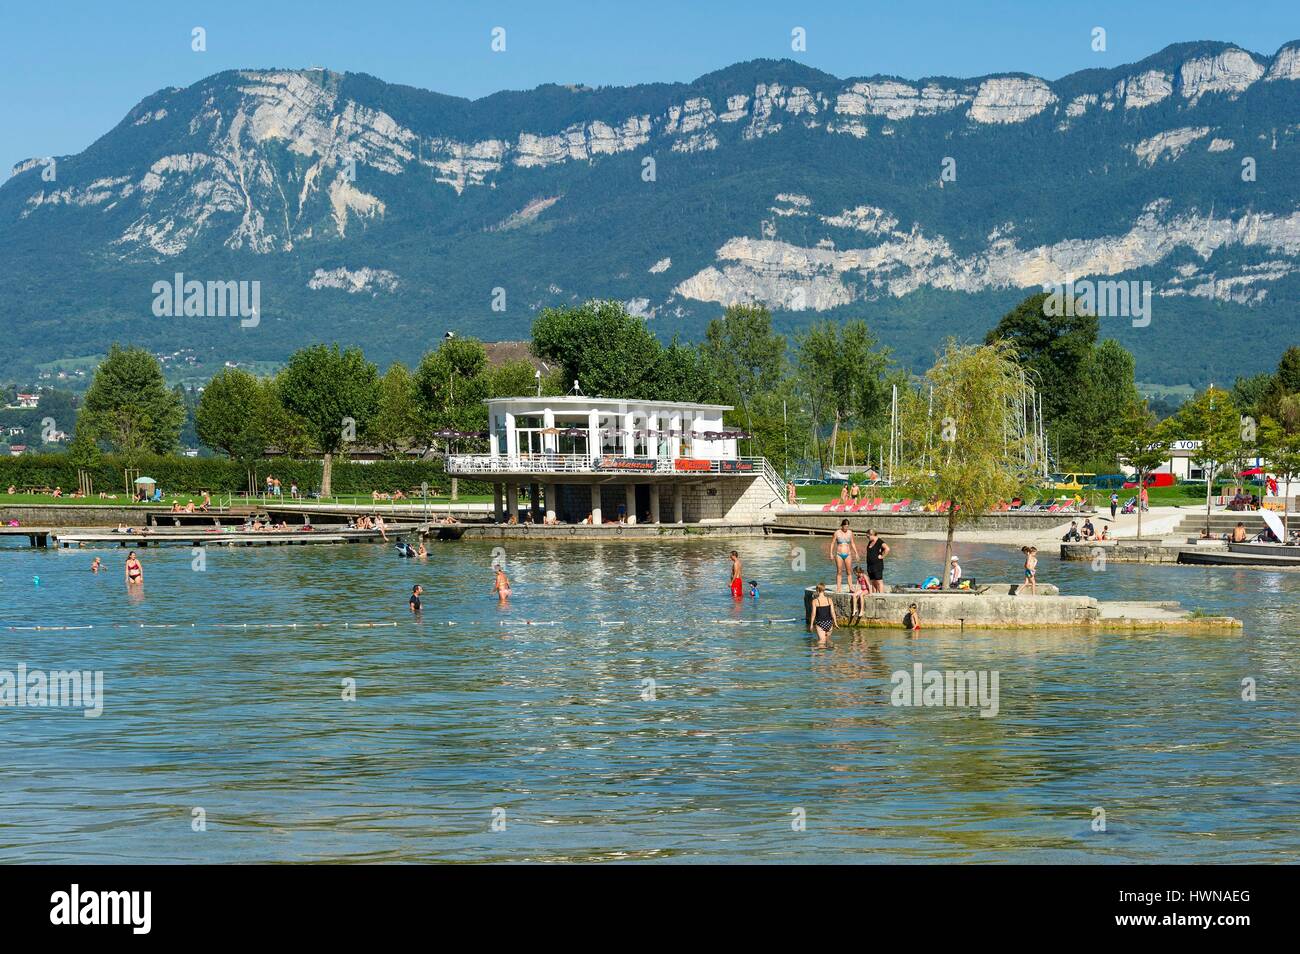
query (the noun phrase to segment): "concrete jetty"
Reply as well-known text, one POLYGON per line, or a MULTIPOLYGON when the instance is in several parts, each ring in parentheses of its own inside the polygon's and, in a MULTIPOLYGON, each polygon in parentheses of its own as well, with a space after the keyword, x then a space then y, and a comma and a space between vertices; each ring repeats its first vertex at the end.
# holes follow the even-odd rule
MULTIPOLYGON (((923 629, 1024 629, 1079 628, 1095 630, 1135 630, 1158 629, 1233 630, 1241 627, 1241 621, 1228 617, 1206 616, 1190 612, 1174 601, 1137 601, 1103 602, 1089 596, 1061 595, 1055 586, 1039 583, 1036 596, 1020 592, 1020 584, 990 584, 981 592, 954 590, 907 590, 892 587, 891 592, 868 594, 862 618, 854 626, 900 628, 910 603, 917 602, 923 629)), ((842 621, 848 619, 851 594, 828 592, 842 621)), ((804 620, 808 618, 815 587, 808 587, 804 594, 804 620)))

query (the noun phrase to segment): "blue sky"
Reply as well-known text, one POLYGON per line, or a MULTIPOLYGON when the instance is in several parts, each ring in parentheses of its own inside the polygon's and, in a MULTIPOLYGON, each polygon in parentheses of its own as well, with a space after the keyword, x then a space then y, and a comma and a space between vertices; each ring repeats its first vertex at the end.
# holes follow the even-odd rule
POLYGON ((141 98, 162 87, 188 85, 207 75, 230 68, 319 66, 374 74, 382 79, 469 97, 552 82, 623 85, 651 81, 683 81, 744 59, 791 56, 838 76, 882 74, 971 76, 1018 70, 1051 79, 1084 68, 1130 63, 1174 42, 1203 39, 1230 41, 1264 55, 1300 36, 1300 1, 1254 0, 1247 5, 1203 0, 1068 3, 1051 0, 912 0, 908 2, 725 2, 662 0, 587 2, 444 3, 367 0, 297 2, 226 0, 217 3, 83 0, 49 3, 9 1, 0 14, 0 179, 22 158, 77 153, 115 125, 141 98), (1107 52, 1093 52, 1089 32, 1097 25, 1107 29, 1107 52), (490 31, 498 26, 506 28, 506 52, 491 52, 490 31), (207 31, 207 52, 191 50, 191 30, 198 25, 207 31), (807 52, 791 52, 791 29, 806 29, 807 52))

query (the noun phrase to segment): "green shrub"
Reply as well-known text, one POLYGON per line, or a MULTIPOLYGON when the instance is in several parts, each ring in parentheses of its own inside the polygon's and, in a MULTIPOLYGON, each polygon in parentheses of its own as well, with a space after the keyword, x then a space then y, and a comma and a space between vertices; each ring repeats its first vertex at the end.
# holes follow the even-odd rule
MULTIPOLYGON (((241 463, 225 458, 193 458, 171 455, 146 455, 139 459, 139 474, 154 478, 165 495, 207 490, 212 493, 242 493, 248 489, 248 471, 241 463)), ((441 460, 421 461, 334 462, 333 492, 340 495, 368 494, 373 490, 390 492, 398 488, 408 493, 425 482, 445 496, 451 486, 441 460)), ((66 453, 0 458, 0 487, 62 487, 66 492, 78 487, 77 469, 66 453)), ((258 461, 254 467, 256 486, 260 492, 268 473, 281 481, 285 494, 294 481, 304 495, 320 488, 322 461, 278 458, 258 461)), ((114 455, 105 455, 90 470, 95 492, 125 493, 124 460, 114 455)), ((459 486, 463 494, 490 493, 489 484, 461 479, 459 486)))

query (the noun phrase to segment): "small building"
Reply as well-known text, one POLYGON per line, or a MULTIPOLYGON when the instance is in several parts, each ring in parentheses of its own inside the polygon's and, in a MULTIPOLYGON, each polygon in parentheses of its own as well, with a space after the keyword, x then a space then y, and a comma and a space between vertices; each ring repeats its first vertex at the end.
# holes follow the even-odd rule
POLYGON ((21 408, 37 408, 39 404, 39 394, 18 392, 16 396, 17 406, 21 408))
POLYGON ((488 453, 450 455, 447 466, 450 476, 482 478, 493 483, 496 518, 524 518, 519 509, 519 490, 526 492, 534 521, 604 524, 730 522, 760 522, 771 517, 785 499, 785 484, 765 458, 739 455, 740 432, 723 427, 723 415, 731 406, 596 398, 572 395, 560 397, 515 397, 488 399, 488 453))
POLYGON ((20 456, 25 453, 27 449, 27 445, 23 444, 11 444, 9 447, 10 455, 14 457, 20 456))

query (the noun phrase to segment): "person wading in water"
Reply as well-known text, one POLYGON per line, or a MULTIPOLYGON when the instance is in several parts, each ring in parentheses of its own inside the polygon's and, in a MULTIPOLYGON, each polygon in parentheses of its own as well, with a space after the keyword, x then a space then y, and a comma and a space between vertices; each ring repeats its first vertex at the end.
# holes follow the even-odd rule
POLYGON ((830 596, 825 593, 825 583, 817 583, 815 594, 810 604, 809 620, 808 625, 809 633, 818 636, 818 645, 825 645, 829 643, 831 634, 837 622, 836 613, 833 601, 830 596))

